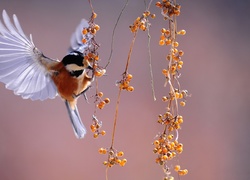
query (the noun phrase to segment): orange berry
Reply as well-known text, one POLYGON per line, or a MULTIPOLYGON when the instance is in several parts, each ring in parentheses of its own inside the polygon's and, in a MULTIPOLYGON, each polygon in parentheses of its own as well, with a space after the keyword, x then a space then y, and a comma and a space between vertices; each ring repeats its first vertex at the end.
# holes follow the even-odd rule
POLYGON ((174 47, 178 47, 179 45, 179 43, 175 41, 174 43, 174 47))
POLYGON ((156 8, 157 7, 161 8, 162 6, 161 2, 157 1, 159 2, 156 2, 155 6, 156 4, 156 8))
POLYGON ((167 39, 165 43, 166 45, 170 45, 171 44, 171 40, 169 39, 167 39))
POLYGON ((88 43, 87 42, 87 41, 84 37, 82 40, 83 45, 84 44, 88 43))
POLYGON ((152 14, 150 15, 152 19, 155 19, 156 15, 154 14, 152 14))
POLYGON ((92 16, 94 19, 97 18, 97 14, 93 12, 92 15, 92 16))
POLYGON ((180 165, 176 165, 174 168, 174 170, 178 172, 180 169, 180 165))
POLYGON ((133 92, 134 91, 134 87, 133 86, 129 86, 125 89, 128 91, 133 92))
POLYGON ((160 40, 159 43, 160 46, 162 46, 166 43, 165 42, 164 40, 160 40))
POLYGON ((94 133, 93 136, 94 138, 98 138, 98 133, 94 133))
POLYGON ((184 54, 185 53, 181 50, 178 52, 179 56, 183 56, 184 54))
POLYGON ((178 32, 178 34, 183 35, 187 34, 186 33, 186 31, 184 30, 182 30, 178 32))
POLYGON ((96 24, 95 23, 94 29, 95 27, 96 31, 99 31, 100 30, 100 26, 96 24))
POLYGON ((85 27, 82 31, 82 34, 85 35, 89 32, 88 31, 85 27))
POLYGON ((122 157, 124 154, 124 152, 122 151, 118 152, 117 155, 118 157, 122 157))
POLYGON ((164 28, 162 28, 161 31, 161 33, 166 33, 168 31, 164 28))
POLYGON ((128 74, 127 77, 127 79, 131 80, 133 76, 131 75, 133 74, 128 74))
POLYGON ((180 104, 181 106, 185 106, 186 103, 183 101, 181 101, 180 104))
POLYGON ((106 131, 103 130, 99 133, 103 136, 106 135, 106 131))
POLYGON ((103 95, 103 92, 98 92, 97 96, 98 95, 100 97, 104 96, 103 95))
POLYGON ((105 98, 104 101, 106 104, 110 103, 110 99, 109 98, 105 98))

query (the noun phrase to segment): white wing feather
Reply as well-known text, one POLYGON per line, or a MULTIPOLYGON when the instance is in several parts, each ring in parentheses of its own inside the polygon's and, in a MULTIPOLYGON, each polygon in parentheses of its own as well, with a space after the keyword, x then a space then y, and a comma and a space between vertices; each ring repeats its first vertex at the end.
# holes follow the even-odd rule
POLYGON ((57 91, 48 71, 41 62, 40 62, 42 57, 44 61, 52 62, 56 62, 53 60, 45 57, 34 45, 30 34, 30 39, 27 38, 22 29, 16 15, 13 15, 14 24, 13 25, 8 15, 4 9, 3 14, 3 19, 4 25, 0 20, 0 82, 6 83, 6 88, 14 91, 15 95, 21 95, 25 99, 39 100, 52 99, 57 95, 57 91))
POLYGON ((89 26, 88 21, 84 19, 82 19, 80 23, 76 28, 75 32, 72 35, 70 41, 71 46, 69 51, 71 52, 72 51, 78 51, 83 53, 85 50, 91 46, 90 41, 89 41, 92 37, 92 36, 89 32, 87 35, 83 35, 82 32, 82 31, 84 28, 88 28, 89 26), (82 43, 82 39, 84 38, 88 41, 84 44, 82 43))

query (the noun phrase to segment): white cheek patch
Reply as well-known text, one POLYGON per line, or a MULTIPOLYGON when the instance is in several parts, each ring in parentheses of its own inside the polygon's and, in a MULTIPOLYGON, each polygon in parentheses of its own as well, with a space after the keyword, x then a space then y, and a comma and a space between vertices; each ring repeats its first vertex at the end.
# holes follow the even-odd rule
POLYGON ((67 66, 66 64, 66 69, 69 71, 76 71, 83 70, 85 69, 81 66, 79 66, 75 64, 68 64, 67 66))

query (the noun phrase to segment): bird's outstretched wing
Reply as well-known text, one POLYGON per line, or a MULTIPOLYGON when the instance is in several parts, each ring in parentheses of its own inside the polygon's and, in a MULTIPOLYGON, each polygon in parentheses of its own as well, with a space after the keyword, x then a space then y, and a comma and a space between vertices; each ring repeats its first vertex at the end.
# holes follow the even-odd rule
POLYGON ((87 20, 83 19, 82 19, 78 26, 77 26, 75 31, 72 35, 70 41, 70 45, 69 52, 76 51, 80 51, 78 52, 84 53, 84 51, 88 48, 90 48, 91 44, 90 45, 90 40, 92 37, 93 36, 89 33, 85 35, 82 34, 82 30, 89 27, 89 24, 87 20), (84 43, 83 44, 82 39, 86 39, 86 43, 84 43))
POLYGON ((21 27, 16 15, 13 15, 13 24, 8 15, 4 9, 2 15, 3 17, 3 24, 0 20, 0 82, 6 83, 6 88, 14 91, 15 95, 21 95, 23 99, 41 100, 50 99, 54 98, 57 94, 57 90, 50 76, 49 67, 58 61, 46 57, 36 48, 32 40, 32 36, 30 34, 30 39, 25 35, 21 27))

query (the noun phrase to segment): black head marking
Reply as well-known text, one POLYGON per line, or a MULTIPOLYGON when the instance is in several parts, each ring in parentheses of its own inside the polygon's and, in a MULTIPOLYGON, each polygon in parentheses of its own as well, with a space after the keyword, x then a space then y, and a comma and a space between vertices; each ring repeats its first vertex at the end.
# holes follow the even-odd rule
POLYGON ((62 62, 64 65, 65 66, 71 64, 75 64, 79 66, 83 66, 83 59, 84 57, 82 53, 77 51, 74 51, 64 57, 62 61, 62 62))

